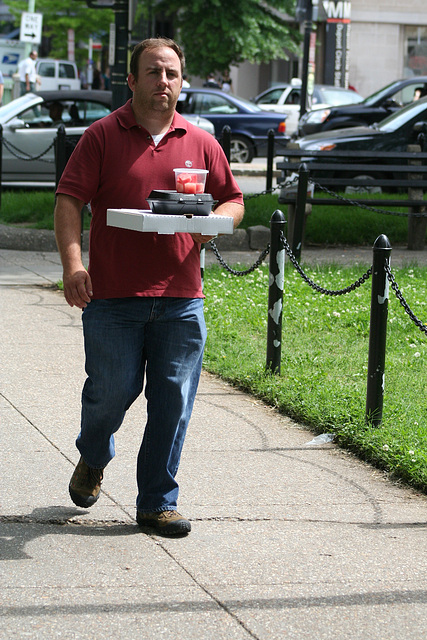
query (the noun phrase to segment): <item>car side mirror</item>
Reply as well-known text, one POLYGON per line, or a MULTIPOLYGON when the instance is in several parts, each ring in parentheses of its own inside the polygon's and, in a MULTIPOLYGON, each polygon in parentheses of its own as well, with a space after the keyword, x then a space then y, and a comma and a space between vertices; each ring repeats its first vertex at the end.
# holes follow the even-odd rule
POLYGON ((385 101, 384 102, 382 106, 387 109, 390 108, 401 108, 401 106, 398 102, 391 98, 390 98, 385 101))
POLYGON ((7 123, 9 128, 14 131, 18 129, 26 128, 26 123, 22 120, 18 118, 13 119, 7 123))
POLYGON ((412 130, 416 139, 416 143, 420 145, 422 151, 426 151, 427 131, 427 121, 417 121, 414 125, 412 130))
POLYGON ((427 122, 425 121, 417 121, 413 126, 413 130, 415 134, 426 133, 427 133, 427 122))

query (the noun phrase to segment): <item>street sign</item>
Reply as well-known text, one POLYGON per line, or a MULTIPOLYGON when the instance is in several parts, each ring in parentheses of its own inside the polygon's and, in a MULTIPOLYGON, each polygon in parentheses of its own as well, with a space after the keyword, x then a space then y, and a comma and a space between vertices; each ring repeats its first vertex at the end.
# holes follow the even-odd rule
POLYGON ((42 35, 42 25, 43 15, 39 13, 33 13, 23 12, 21 18, 20 41, 35 44, 40 44, 42 35))

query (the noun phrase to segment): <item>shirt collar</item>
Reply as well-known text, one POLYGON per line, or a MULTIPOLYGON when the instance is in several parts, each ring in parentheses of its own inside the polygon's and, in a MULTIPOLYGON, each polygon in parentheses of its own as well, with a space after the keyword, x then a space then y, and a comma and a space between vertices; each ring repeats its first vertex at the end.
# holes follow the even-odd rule
MULTIPOLYGON (((131 104, 133 99, 129 99, 123 106, 118 108, 115 112, 118 120, 121 126, 126 129, 130 129, 133 127, 138 127, 132 108, 131 104)), ((169 131, 178 130, 184 130, 186 133, 188 128, 188 123, 186 119, 182 117, 179 113, 175 112, 169 131)))

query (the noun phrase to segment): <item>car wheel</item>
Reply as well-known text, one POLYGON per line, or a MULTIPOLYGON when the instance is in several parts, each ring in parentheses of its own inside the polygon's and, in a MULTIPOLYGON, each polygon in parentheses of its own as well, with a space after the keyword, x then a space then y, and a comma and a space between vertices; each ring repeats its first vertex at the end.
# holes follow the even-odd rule
POLYGON ((230 147, 230 158, 231 162, 244 163, 251 163, 254 156, 254 151, 252 143, 246 138, 242 136, 231 136, 230 147))

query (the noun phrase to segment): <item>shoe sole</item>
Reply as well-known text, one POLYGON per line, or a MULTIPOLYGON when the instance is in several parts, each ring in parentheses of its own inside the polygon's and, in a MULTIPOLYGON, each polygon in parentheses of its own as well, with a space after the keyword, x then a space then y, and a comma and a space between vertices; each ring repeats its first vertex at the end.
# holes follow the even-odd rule
POLYGON ((84 508, 89 508, 95 504, 99 497, 99 493, 97 496, 88 496, 86 497, 79 494, 69 487, 69 492, 71 499, 75 505, 84 508))

